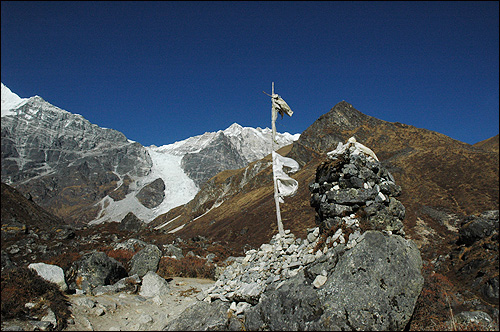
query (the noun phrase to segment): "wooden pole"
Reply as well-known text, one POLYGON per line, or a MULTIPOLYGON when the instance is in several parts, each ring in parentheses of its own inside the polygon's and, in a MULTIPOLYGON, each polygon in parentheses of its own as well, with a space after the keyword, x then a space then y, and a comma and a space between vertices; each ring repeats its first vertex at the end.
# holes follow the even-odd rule
MULTIPOLYGON (((277 184, 277 180, 275 179, 274 168, 274 162, 275 142, 275 138, 276 128, 275 123, 277 116, 275 109, 273 100, 271 98, 272 104, 272 114, 271 112, 272 118, 272 151, 273 171, 274 193, 275 202, 276 206, 276 213, 279 233, 282 237, 285 235, 282 222, 279 204, 279 200, 277 184)), ((274 82, 272 82, 272 96, 274 96, 274 82)))

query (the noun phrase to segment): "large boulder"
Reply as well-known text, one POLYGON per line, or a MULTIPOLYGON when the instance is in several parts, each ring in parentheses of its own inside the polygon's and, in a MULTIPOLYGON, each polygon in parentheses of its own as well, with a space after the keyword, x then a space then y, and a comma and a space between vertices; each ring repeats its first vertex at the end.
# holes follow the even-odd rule
POLYGON ((150 244, 145 247, 133 256, 130 262, 131 267, 130 272, 131 275, 136 274, 140 277, 143 277, 148 271, 157 272, 159 262, 162 254, 160 249, 155 245, 150 244))
POLYGON ((488 211, 479 216, 471 216, 466 219, 464 224, 459 230, 459 237, 456 244, 464 244, 467 246, 471 246, 475 242, 479 240, 487 237, 494 233, 495 231, 498 232, 499 224, 499 217, 498 210, 494 211, 488 211))
POLYGON ((103 252, 93 252, 84 255, 81 259, 73 263, 73 264, 67 272, 67 280, 74 280, 70 287, 81 289, 90 294, 93 288, 97 287, 97 286, 110 285, 123 278, 129 276, 122 264, 114 259, 109 257, 103 252))
POLYGON ((160 178, 158 178, 144 187, 136 194, 136 198, 138 199, 140 203, 146 207, 151 209, 156 207, 161 204, 165 197, 165 185, 164 181, 160 178))
POLYGON ((396 235, 389 236, 377 231, 367 231, 357 240, 358 244, 342 256, 336 266, 328 275, 328 281, 319 289, 318 294, 324 304, 324 313, 321 319, 321 323, 326 329, 333 328, 363 330, 403 330, 412 316, 416 301, 422 289, 424 280, 421 274, 422 262, 419 251, 413 242, 396 235))
POLYGON ((246 330, 269 330, 273 331, 282 330, 294 331, 307 330, 322 330, 318 320, 322 316, 324 309, 317 292, 311 284, 305 277, 303 271, 294 277, 286 281, 278 288, 274 287, 270 289, 263 294, 259 303, 255 306, 247 310, 245 314, 245 326, 246 330))
POLYGON ((66 283, 63 269, 56 265, 52 265, 44 263, 32 263, 27 267, 35 270, 39 276, 46 280, 54 283, 58 285, 61 291, 66 291, 68 288, 66 283))

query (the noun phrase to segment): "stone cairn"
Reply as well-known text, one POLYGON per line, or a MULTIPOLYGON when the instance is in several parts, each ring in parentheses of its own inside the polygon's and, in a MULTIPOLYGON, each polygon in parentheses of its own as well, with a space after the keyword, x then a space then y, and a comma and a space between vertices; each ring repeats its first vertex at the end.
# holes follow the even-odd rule
POLYGON ((351 216, 365 223, 365 228, 393 233, 404 236, 403 225, 402 221, 405 215, 405 209, 402 203, 394 198, 400 195, 401 187, 395 184, 395 180, 388 170, 379 162, 373 151, 361 144, 351 137, 346 144, 339 143, 336 149, 328 153, 329 160, 322 163, 317 169, 315 181, 310 184, 311 198, 310 205, 316 209, 316 222, 319 226, 322 233, 341 227, 344 222, 342 217, 351 216))
POLYGON ((362 233, 369 229, 404 235, 402 222, 405 212, 404 206, 393 197, 400 194, 401 188, 395 184, 393 176, 378 162, 374 153, 351 138, 346 144, 339 143, 338 148, 329 153, 329 160, 324 162, 318 167, 315 180, 309 187, 311 194, 311 206, 315 207, 317 227, 308 229, 307 239, 296 238, 288 229, 283 237, 279 234, 274 235, 269 243, 262 244, 259 249, 247 250, 245 257, 237 257, 234 262, 223 270, 215 284, 200 295, 198 299, 210 302, 216 299, 231 303, 230 309, 237 315, 242 314, 248 308, 258 303, 263 292, 268 288, 278 289, 287 279, 295 276, 302 270, 311 278, 314 287, 319 289, 327 280, 327 271, 317 271, 312 267, 315 262, 338 259, 338 255, 351 248, 363 237, 362 233))

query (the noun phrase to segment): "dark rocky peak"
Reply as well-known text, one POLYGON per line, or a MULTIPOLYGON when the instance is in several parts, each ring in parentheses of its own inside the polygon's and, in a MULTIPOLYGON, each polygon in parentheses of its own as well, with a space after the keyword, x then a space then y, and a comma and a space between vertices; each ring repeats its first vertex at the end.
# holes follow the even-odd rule
POLYGON ((247 162, 238 152, 230 140, 224 133, 220 132, 214 139, 211 144, 197 152, 191 153, 187 153, 182 159, 181 166, 187 175, 199 186, 203 184, 209 179, 222 171, 230 169, 238 169, 245 166, 247 162))
POLYGON ((318 120, 322 121, 326 120, 332 125, 336 125, 344 129, 351 130, 356 128, 366 123, 376 124, 383 121, 367 115, 354 108, 353 105, 345 101, 341 101, 334 106, 330 111, 320 117, 318 120))
MULTIPOLYGON (((359 127, 368 125, 373 126, 385 122, 375 118, 364 114, 356 109, 350 104, 344 101, 338 103, 328 112, 319 117, 317 120, 302 133, 298 141, 295 142, 291 154, 297 154, 300 150, 301 146, 319 152, 330 150, 340 142, 344 141, 350 136, 346 136, 345 132, 354 130, 359 127)), ((299 163, 305 164, 310 159, 306 156, 297 156, 299 163)))

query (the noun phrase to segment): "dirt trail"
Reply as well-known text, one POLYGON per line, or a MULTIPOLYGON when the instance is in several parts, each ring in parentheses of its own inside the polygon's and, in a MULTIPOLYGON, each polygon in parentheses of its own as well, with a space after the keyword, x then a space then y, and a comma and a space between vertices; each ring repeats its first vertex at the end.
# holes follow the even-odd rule
POLYGON ((74 317, 74 324, 69 324, 65 331, 90 331, 94 330, 105 331, 159 331, 171 320, 179 316, 184 309, 194 303, 201 292, 214 284, 214 280, 190 278, 182 278, 176 277, 168 283, 170 287, 170 293, 159 295, 153 298, 146 298, 136 294, 129 294, 125 292, 112 294, 106 294, 97 296, 75 295, 68 296, 72 305, 71 309, 74 317))

